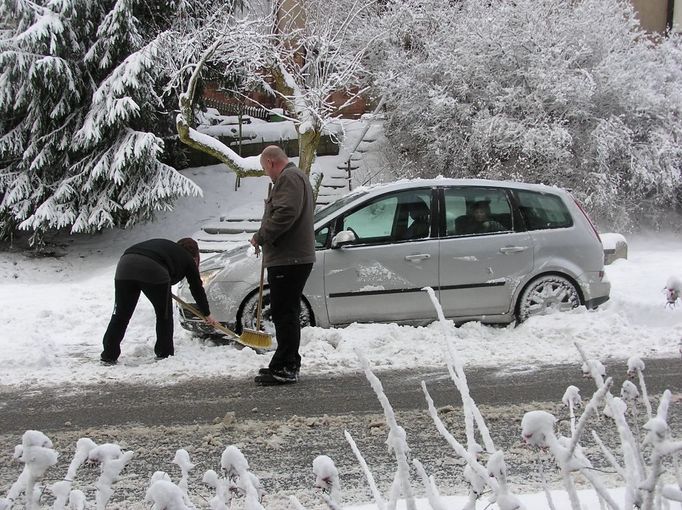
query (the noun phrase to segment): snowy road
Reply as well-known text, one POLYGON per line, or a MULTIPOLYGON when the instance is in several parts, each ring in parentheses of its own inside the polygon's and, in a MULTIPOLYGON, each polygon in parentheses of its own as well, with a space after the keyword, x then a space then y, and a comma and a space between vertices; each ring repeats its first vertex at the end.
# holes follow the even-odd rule
MULTIPOLYGON (((332 378, 305 377, 297 386, 257 388, 247 379, 196 380, 162 388, 118 383, 88 387, 62 387, 33 392, 6 390, 1 394, 0 421, 2 452, 0 459, 0 493, 17 477, 19 466, 11 461, 8 454, 28 427, 45 431, 62 455, 57 473, 64 471, 78 438, 86 436, 98 442, 115 442, 137 453, 116 491, 125 494, 128 502, 142 499, 147 478, 156 470, 164 470, 177 477, 177 467, 170 462, 178 448, 186 448, 198 466, 194 476, 199 478, 206 469, 219 469, 220 453, 231 443, 240 447, 269 494, 268 508, 284 507, 287 495, 296 494, 303 503, 314 507, 319 500, 312 489, 311 461, 319 454, 328 454, 337 462, 348 503, 370 500, 370 495, 343 432, 350 431, 382 486, 387 487, 395 469, 395 460, 388 454, 384 443, 387 433, 380 406, 362 373, 332 378)), ((522 490, 532 490, 537 481, 527 472, 531 453, 520 441, 520 420, 525 412, 539 408, 553 413, 561 420, 560 427, 567 433, 567 411, 559 403, 568 384, 579 386, 584 400, 593 392, 593 382, 583 379, 576 364, 548 367, 531 371, 510 371, 503 368, 466 370, 471 390, 487 421, 498 447, 504 449, 513 482, 522 490)), ((400 424, 406 429, 413 456, 420 459, 437 478, 442 489, 461 490, 461 468, 427 416, 419 382, 425 380, 444 420, 456 437, 464 441, 463 421, 454 389, 444 370, 415 371, 377 372, 394 407, 400 424)), ((647 360, 646 378, 650 394, 657 395, 668 387, 678 400, 682 395, 682 359, 647 360)), ((624 361, 606 364, 614 380, 614 394, 625 379, 624 361)), ((682 412, 679 405, 673 405, 670 423, 674 432, 682 429, 682 412)), ((593 422, 607 442, 614 432, 611 423, 604 419, 593 422)), ((97 477, 96 468, 85 476, 97 477)))

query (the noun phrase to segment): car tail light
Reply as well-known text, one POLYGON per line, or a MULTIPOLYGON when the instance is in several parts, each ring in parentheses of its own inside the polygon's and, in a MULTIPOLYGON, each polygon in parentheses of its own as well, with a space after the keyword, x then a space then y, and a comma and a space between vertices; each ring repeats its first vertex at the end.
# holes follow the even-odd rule
POLYGON ((587 220, 599 242, 603 247, 603 244, 598 232, 594 224, 590 218, 588 214, 584 208, 580 203, 575 197, 572 197, 575 203, 581 212, 587 220))

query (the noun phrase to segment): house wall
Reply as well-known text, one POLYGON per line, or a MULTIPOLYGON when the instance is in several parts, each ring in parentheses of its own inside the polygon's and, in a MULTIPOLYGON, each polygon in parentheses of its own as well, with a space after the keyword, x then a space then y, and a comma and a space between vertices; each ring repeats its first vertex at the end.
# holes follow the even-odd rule
POLYGON ((663 33, 667 30, 668 14, 668 4, 670 0, 632 0, 635 9, 638 13, 642 28, 651 32, 656 32, 663 33))

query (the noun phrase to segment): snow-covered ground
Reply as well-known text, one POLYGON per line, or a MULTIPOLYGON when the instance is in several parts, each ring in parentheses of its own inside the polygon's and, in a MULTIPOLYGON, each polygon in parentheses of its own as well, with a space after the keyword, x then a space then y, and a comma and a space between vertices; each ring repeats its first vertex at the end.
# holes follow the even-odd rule
MULTIPOLYGON (((205 223, 233 210, 252 211, 259 217, 267 186, 267 178, 246 179, 235 193, 233 175, 218 165, 187 170, 186 174, 203 187, 205 197, 181 200, 172 212, 161 214, 156 222, 125 231, 109 231, 98 235, 67 239, 63 256, 35 258, 20 252, 0 252, 0 303, 4 320, 0 322, 0 384, 31 387, 71 382, 90 383, 115 380, 167 384, 186 379, 230 374, 235 377, 252 376, 270 357, 233 346, 218 346, 199 340, 176 324, 176 356, 153 363, 154 317, 151 305, 142 297, 124 340, 119 366, 104 367, 98 363, 102 337, 113 306, 113 273, 120 254, 128 245, 147 238, 160 237, 175 239, 195 233, 205 223)), ((581 309, 568 313, 535 318, 518 327, 491 327, 472 322, 449 332, 467 365, 507 366, 528 369, 547 363, 575 362, 579 359, 572 342, 579 341, 592 358, 639 356, 645 358, 678 356, 682 334, 682 305, 666 309, 663 287, 670 276, 682 276, 682 239, 669 233, 629 238, 629 258, 606 267, 612 286, 611 300, 594 312, 581 309)), ((360 348, 376 369, 443 366, 442 353, 432 339, 441 332, 437 323, 425 328, 403 327, 393 324, 356 324, 344 329, 305 328, 302 340, 303 374, 341 373, 360 370, 355 350, 360 348)))

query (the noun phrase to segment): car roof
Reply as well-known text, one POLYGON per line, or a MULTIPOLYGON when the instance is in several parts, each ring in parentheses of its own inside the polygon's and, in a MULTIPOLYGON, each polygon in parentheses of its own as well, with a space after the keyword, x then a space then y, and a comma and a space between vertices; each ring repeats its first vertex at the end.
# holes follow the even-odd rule
POLYGON ((559 187, 540 184, 535 184, 513 181, 461 178, 449 178, 439 177, 430 179, 404 179, 387 183, 379 183, 374 185, 359 187, 354 189, 350 194, 363 192, 373 194, 396 190, 407 189, 418 187, 477 186, 484 187, 501 187, 513 189, 526 190, 542 192, 564 193, 567 191, 559 187))

